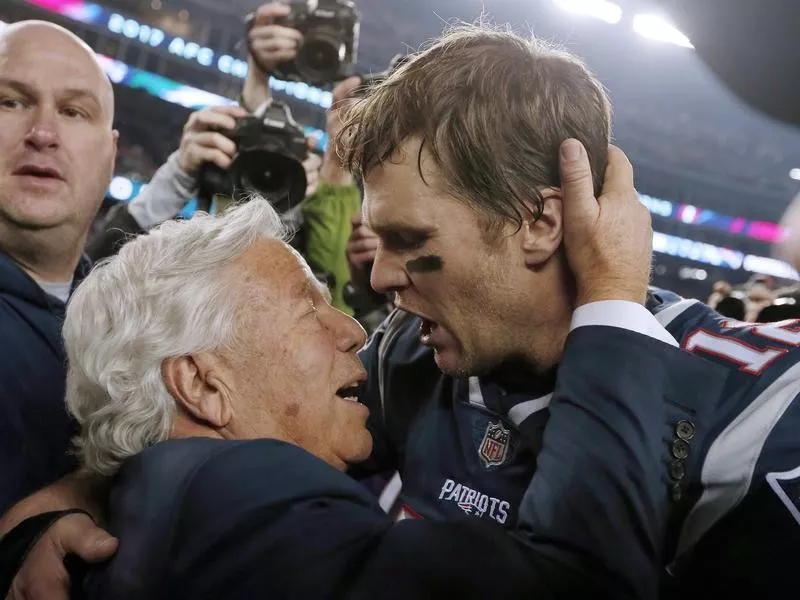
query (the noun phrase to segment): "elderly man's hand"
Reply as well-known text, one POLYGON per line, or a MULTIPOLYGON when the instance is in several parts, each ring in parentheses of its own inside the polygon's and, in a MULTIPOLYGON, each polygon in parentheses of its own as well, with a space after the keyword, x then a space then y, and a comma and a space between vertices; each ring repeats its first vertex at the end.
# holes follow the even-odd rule
POLYGON ((271 73, 279 63, 291 61, 297 56, 297 51, 303 40, 302 34, 296 29, 275 24, 278 19, 288 16, 290 12, 290 8, 287 4, 279 2, 265 4, 258 8, 254 16, 253 26, 248 33, 248 46, 250 54, 261 73, 267 74, 271 73))
POLYGON ((70 584, 69 576, 63 562, 65 557, 70 554, 76 555, 86 562, 92 564, 103 562, 113 556, 118 546, 117 540, 99 527, 85 514, 75 513, 61 518, 52 525, 27 555, 21 568, 14 580, 5 600, 68 600, 70 584))
POLYGON ((650 213, 640 201, 634 186, 632 167, 624 153, 616 147, 609 147, 609 158, 601 195, 595 199, 590 163, 584 147, 576 140, 567 140, 561 145, 560 160, 564 222, 564 243, 569 264, 577 283, 578 305, 594 301, 617 299, 644 303, 649 282, 652 250, 652 229, 650 213))
POLYGON ((222 133, 233 130, 236 124, 235 119, 246 116, 247 112, 244 108, 236 106, 218 106, 204 109, 196 112, 191 115, 184 126, 179 149, 179 165, 182 170, 189 175, 195 176, 203 163, 212 163, 223 169, 228 169, 236 152, 236 144, 222 133))

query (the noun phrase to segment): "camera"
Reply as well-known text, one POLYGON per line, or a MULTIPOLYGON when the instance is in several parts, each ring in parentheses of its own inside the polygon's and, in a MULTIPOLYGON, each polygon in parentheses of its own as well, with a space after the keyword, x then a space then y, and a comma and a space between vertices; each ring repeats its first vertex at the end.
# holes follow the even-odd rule
POLYGON ((396 54, 391 60, 387 69, 379 73, 363 75, 361 76, 361 83, 353 94, 360 97, 367 94, 370 89, 378 85, 388 78, 392 73, 410 60, 413 55, 408 55, 396 54))
POLYGON ((293 81, 300 81, 319 86, 332 83, 345 78, 348 74, 347 69, 356 63, 357 57, 360 16, 353 2, 346 0, 309 0, 305 2, 290 4, 291 13, 276 23, 293 28, 303 33, 303 41, 294 60, 277 65, 273 73, 277 78, 293 81))
POLYGON ((302 163, 308 153, 304 129, 294 120, 287 105, 273 99, 259 115, 252 115, 237 119, 235 129, 225 134, 237 145, 237 153, 228 169, 224 170, 208 162, 201 168, 198 179, 198 198, 202 204, 200 209, 207 209, 215 194, 230 196, 236 200, 246 200, 249 194, 257 192, 265 196, 279 213, 284 213, 304 200, 307 183, 305 171, 302 163))

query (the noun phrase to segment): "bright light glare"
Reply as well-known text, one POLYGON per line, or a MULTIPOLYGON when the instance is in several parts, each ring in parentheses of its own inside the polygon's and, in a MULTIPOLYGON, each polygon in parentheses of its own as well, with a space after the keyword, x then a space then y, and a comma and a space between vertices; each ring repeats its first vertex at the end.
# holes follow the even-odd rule
POLYGON ((789 175, 792 179, 800 181, 800 168, 793 168, 792 170, 791 168, 789 175))
POLYGON ((658 41, 669 43, 688 48, 693 48, 693 46, 688 38, 662 17, 658 15, 648 14, 641 14, 635 16, 633 20, 633 30, 644 37, 658 41))
POLYGON ((558 7, 569 12, 587 15, 604 21, 610 24, 616 24, 621 20, 622 10, 620 6, 607 0, 552 0, 558 7))

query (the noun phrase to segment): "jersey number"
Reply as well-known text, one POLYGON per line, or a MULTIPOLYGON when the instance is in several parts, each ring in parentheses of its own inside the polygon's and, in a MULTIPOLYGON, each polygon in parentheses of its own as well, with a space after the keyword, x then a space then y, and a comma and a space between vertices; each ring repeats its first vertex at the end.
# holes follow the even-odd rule
MULTIPOLYGON (((777 358, 787 352, 789 348, 794 348, 800 346, 800 331, 796 331, 800 326, 800 322, 795 319, 776 323, 761 325, 749 325, 749 332, 764 339, 779 343, 783 348, 776 347, 758 348, 739 339, 719 334, 703 329, 699 329, 686 338, 685 347, 689 352, 702 352, 723 358, 738 364, 741 370, 751 374, 758 375, 777 358)), ((745 325, 737 322, 732 324, 725 323, 722 327, 729 328, 745 325)))

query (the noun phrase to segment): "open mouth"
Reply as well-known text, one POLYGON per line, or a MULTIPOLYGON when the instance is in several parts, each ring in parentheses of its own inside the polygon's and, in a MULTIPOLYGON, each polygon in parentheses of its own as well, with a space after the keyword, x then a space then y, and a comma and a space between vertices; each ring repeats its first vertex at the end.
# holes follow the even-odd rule
POLYGON ((429 345, 431 341, 431 337, 438 327, 438 325, 436 322, 426 318, 421 318, 420 329, 419 335, 421 343, 425 345, 429 345))
POLYGON ((356 384, 344 386, 338 389, 336 393, 336 396, 343 400, 358 403, 360 395, 361 390, 361 386, 356 384))

